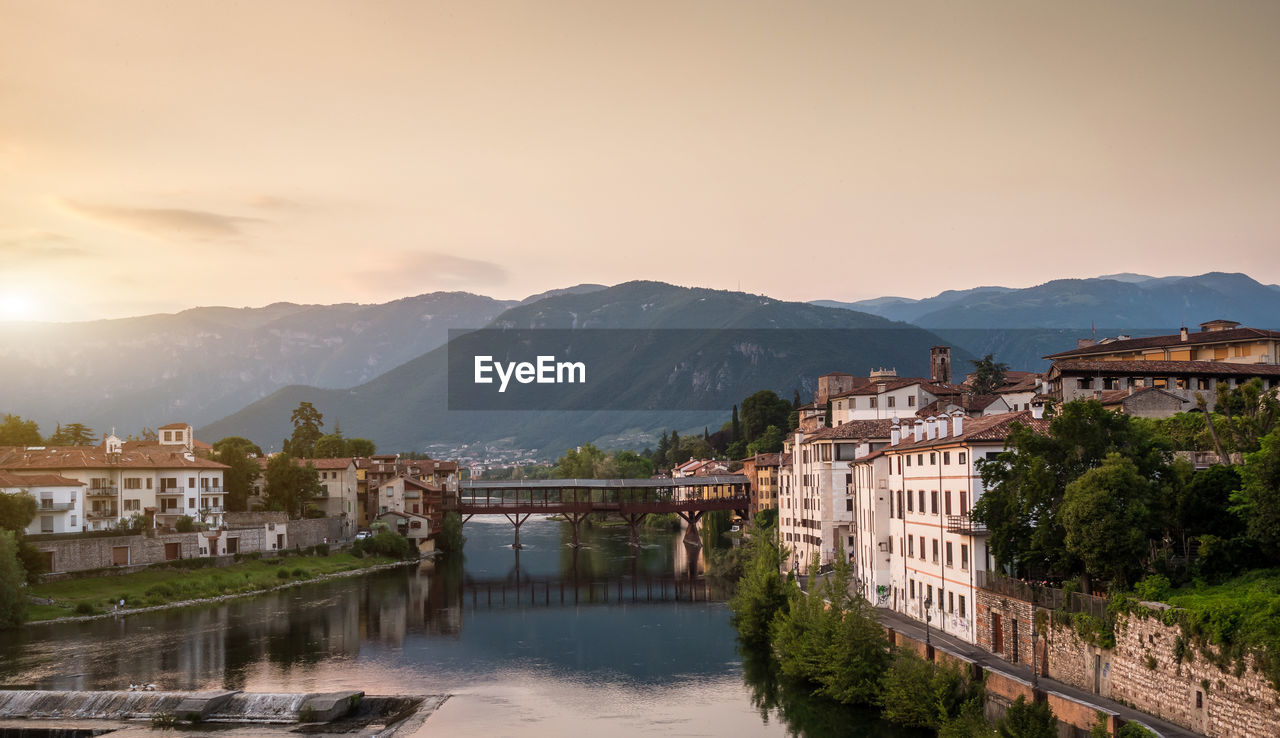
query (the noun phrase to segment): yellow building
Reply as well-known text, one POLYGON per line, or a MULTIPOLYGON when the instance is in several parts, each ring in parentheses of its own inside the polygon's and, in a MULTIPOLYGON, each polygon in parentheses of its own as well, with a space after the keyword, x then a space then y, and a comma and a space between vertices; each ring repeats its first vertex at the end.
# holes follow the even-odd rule
POLYGON ((1179 334, 1133 338, 1126 336, 1098 341, 1081 340, 1077 348, 1043 357, 1054 361, 1073 360, 1108 361, 1204 361, 1275 364, 1280 362, 1277 350, 1280 345, 1280 331, 1240 327, 1239 323, 1227 320, 1215 320, 1200 324, 1200 330, 1194 333, 1183 327, 1179 334))

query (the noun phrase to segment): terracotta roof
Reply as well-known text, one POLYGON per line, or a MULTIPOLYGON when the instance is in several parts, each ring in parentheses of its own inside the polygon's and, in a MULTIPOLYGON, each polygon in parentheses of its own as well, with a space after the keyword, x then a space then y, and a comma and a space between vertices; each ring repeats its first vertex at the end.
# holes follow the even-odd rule
POLYGON ((110 460, 104 450, 94 447, 48 447, 41 449, 29 449, 21 447, 0 447, 0 469, 13 469, 138 468, 165 469, 180 468, 227 469, 226 465, 194 455, 191 459, 186 458, 184 449, 180 446, 149 446, 142 450, 127 450, 118 455, 118 460, 110 460))
MULTIPOLYGON (((917 442, 906 440, 895 446, 883 448, 887 452, 908 449, 926 448, 941 445, 950 445, 960 442, 993 441, 1001 441, 1007 438, 1015 424, 1024 425, 1039 433, 1048 433, 1049 420, 1033 418, 1031 411, 1020 411, 976 418, 965 418, 963 422, 961 434, 917 442)), ((906 431, 909 426, 903 425, 904 440, 912 438, 906 431)))
POLYGON ((22 475, 0 470, 0 488, 28 487, 37 486, 86 486, 82 482, 55 474, 36 474, 22 475))
POLYGON ((822 428, 804 434, 803 443, 822 440, 833 440, 888 439, 890 435, 890 430, 894 423, 893 419, 865 419, 848 421, 838 426, 827 428, 822 428))
POLYGON ((177 422, 161 426, 156 430, 166 430, 185 429, 190 425, 182 422, 177 422))
POLYGON ((1181 334, 1176 334, 1109 341, 1053 354, 1042 357, 1048 359, 1082 357, 1097 354, 1156 348, 1210 344, 1230 341, 1234 342, 1256 340, 1280 340, 1280 331, 1242 327, 1224 330, 1188 332, 1187 341, 1181 340, 1181 334))
POLYGON ((1132 396, 1136 396, 1150 392, 1155 392, 1167 395, 1183 403, 1189 402, 1189 401, 1173 393, 1169 392, 1157 387, 1145 387, 1147 388, 1122 389, 1103 391, 1096 397, 1104 406, 1117 405, 1121 404, 1124 400, 1132 396))
POLYGON ((326 458, 308 459, 316 469, 323 469, 328 470, 339 469, 346 469, 352 464, 352 457, 337 457, 335 458, 326 458))
POLYGON ((762 467, 779 466, 781 462, 780 453, 766 453, 757 455, 750 460, 754 462, 757 468, 762 467))
POLYGON ((1054 362, 1050 375, 1069 373, 1090 373, 1102 375, 1157 375, 1162 376, 1193 375, 1249 377, 1258 376, 1280 376, 1280 364, 1239 363, 1210 361, 1152 361, 1134 360, 1114 361, 1092 360, 1062 360, 1054 362))
POLYGON ((955 406, 967 411, 979 411, 984 410, 994 403, 1002 399, 1001 394, 989 394, 985 395, 965 395, 940 398, 922 407, 915 415, 920 418, 941 415, 947 406, 955 406))

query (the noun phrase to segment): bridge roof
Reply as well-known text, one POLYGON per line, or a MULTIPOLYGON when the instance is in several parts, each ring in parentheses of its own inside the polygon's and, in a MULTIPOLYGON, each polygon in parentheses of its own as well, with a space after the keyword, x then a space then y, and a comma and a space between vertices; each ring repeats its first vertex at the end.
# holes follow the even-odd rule
POLYGON ((598 489, 640 488, 704 487, 731 484, 749 484, 749 478, 744 475, 711 475, 676 478, 652 479, 547 479, 525 480, 469 480, 461 482, 462 489, 479 490, 520 489, 554 489, 575 488, 598 489))

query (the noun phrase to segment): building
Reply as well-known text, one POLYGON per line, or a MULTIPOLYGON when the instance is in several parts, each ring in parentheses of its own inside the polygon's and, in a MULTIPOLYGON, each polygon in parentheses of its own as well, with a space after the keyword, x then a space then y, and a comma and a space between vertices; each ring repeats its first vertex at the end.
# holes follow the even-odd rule
POLYGON ((783 455, 779 453, 770 454, 758 454, 744 460, 741 471, 750 481, 750 501, 749 513, 752 518, 761 510, 778 508, 779 473, 783 460, 783 455))
POLYGON ((913 420, 890 429, 890 443, 850 463, 849 493, 855 514, 855 574, 863 595, 873 602, 930 624, 969 643, 976 643, 975 594, 977 572, 990 570, 984 529, 969 516, 984 489, 974 461, 1002 453, 1009 434, 1017 423, 1047 433, 1048 425, 1038 406, 1032 410, 969 419, 961 411, 952 415, 913 420))
POLYGON ((354 535, 357 525, 359 500, 358 495, 359 480, 357 474, 357 467, 353 458, 347 457, 310 460, 317 472, 323 491, 312 503, 328 517, 337 518, 343 520, 343 537, 354 535))
POLYGON ((1120 395, 1105 395, 1111 392, 1157 388, 1184 401, 1182 409, 1195 409, 1202 397, 1211 411, 1216 403, 1216 388, 1220 382, 1233 388, 1259 377, 1266 389, 1280 388, 1280 364, 1241 363, 1220 361, 1063 359, 1055 361, 1047 374, 1052 398, 1061 402, 1083 399, 1115 398, 1120 395))
POLYGON ((74 479, 55 474, 31 474, 21 475, 0 470, 0 494, 29 494, 35 499, 37 507, 36 516, 25 530, 27 534, 83 532, 85 523, 85 483, 74 479))
POLYGON ((849 462, 887 444, 894 420, 851 420, 833 428, 820 428, 808 432, 797 429, 784 443, 783 458, 790 462, 779 467, 778 507, 780 540, 788 555, 787 565, 806 573, 815 555, 821 564, 832 564, 838 555, 847 555, 854 544, 852 537, 853 506, 848 494, 850 469, 849 462))
POLYGON ((1280 343, 1280 331, 1240 327, 1238 322, 1227 320, 1214 320, 1200 324, 1200 330, 1194 333, 1183 327, 1178 334, 1135 338, 1125 335, 1096 341, 1089 339, 1079 339, 1077 348, 1043 357, 1055 361, 1078 360, 1103 361, 1185 361, 1254 364, 1278 364, 1280 360, 1277 348, 1280 343))
POLYGON ((144 517, 150 527, 165 528, 174 526, 180 518, 186 516, 215 527, 221 524, 225 508, 223 481, 224 465, 196 455, 192 449, 195 443, 187 424, 174 424, 165 428, 158 442, 123 442, 112 433, 97 447, 8 447, 0 449, 0 469, 17 475, 54 474, 82 483, 85 487, 81 530, 104 530, 114 528, 121 518, 144 517))
POLYGON ((376 489, 384 483, 398 477, 408 477, 440 489, 446 497, 458 494, 459 484, 459 469, 456 462, 430 459, 403 459, 397 454, 385 454, 355 459, 358 499, 361 503, 361 516, 358 521, 359 527, 364 528, 383 511, 376 489))

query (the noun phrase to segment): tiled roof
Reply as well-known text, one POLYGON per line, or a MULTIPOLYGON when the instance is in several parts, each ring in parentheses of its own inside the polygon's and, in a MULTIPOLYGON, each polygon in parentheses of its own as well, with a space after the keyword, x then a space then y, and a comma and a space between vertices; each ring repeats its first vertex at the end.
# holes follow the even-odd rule
POLYGON ((956 406, 966 411, 979 411, 984 410, 992 404, 1002 399, 1000 394, 989 394, 985 395, 962 395, 958 397, 952 396, 938 399, 922 407, 915 415, 920 418, 924 418, 941 414, 947 406, 956 406))
MULTIPOLYGON (((950 445, 960 442, 999 441, 1006 439, 1016 423, 1026 426, 1039 433, 1048 433, 1049 420, 1033 418, 1031 411, 1020 411, 976 418, 965 418, 963 422, 961 434, 916 442, 907 439, 895 446, 885 447, 886 452, 908 449, 926 448, 939 445, 950 445)), ((906 431, 910 426, 903 425, 903 439, 912 438, 906 431)))
POLYGON ((1147 388, 1122 389, 1103 391, 1096 398, 1105 406, 1121 404, 1126 399, 1132 396, 1137 396, 1145 393, 1154 392, 1166 395, 1183 403, 1189 401, 1177 395, 1157 387, 1145 387, 1147 388))
POLYGON ((89 469, 122 468, 153 469, 186 468, 225 469, 229 467, 220 463, 194 455, 188 459, 182 446, 150 446, 142 450, 130 450, 122 452, 117 460, 112 460, 104 450, 94 447, 48 447, 41 449, 31 449, 20 447, 0 447, 0 469, 69 469, 80 468, 89 469))
POLYGON ((189 424, 180 422, 175 422, 161 426, 156 430, 183 430, 187 428, 189 424))
POLYGON ((1109 341, 1053 354, 1043 357, 1049 359, 1080 357, 1099 354, 1139 350, 1151 348, 1176 347, 1217 343, 1257 340, 1280 340, 1280 331, 1242 327, 1224 330, 1189 332, 1186 341, 1181 340, 1181 333, 1177 334, 1109 341))
POLYGON ((84 483, 55 474, 36 474, 22 475, 4 471, 0 471, 0 488, 19 488, 37 486, 84 486, 84 483))
POLYGON ((1163 376, 1192 375, 1250 377, 1257 376, 1280 376, 1280 364, 1239 363, 1208 361, 1152 361, 1134 360, 1114 361, 1092 360, 1062 360, 1054 362, 1050 374, 1085 373, 1104 375, 1159 375, 1163 376))
POLYGON ((347 469, 352 463, 352 457, 336 457, 334 458, 318 458, 309 460, 316 469, 335 470, 347 469))
POLYGON ((804 434, 803 443, 822 440, 833 440, 888 439, 890 435, 890 430, 895 421, 891 419, 864 419, 848 421, 838 426, 828 428, 824 427, 804 434))

